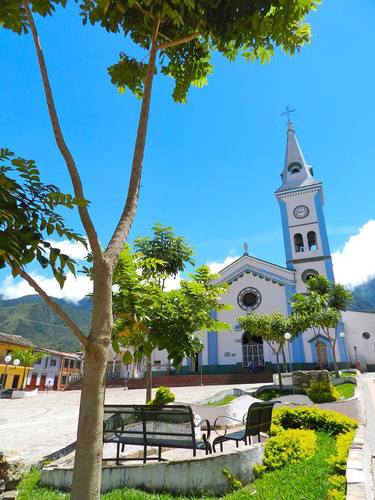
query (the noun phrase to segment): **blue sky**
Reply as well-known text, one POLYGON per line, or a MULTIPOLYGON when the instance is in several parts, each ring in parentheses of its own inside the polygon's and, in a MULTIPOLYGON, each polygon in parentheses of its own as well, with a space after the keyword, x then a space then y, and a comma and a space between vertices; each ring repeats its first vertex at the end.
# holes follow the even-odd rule
MULTIPOLYGON (((219 56, 214 56, 215 70, 206 88, 190 90, 187 105, 175 104, 171 98, 172 80, 158 75, 155 82, 140 201, 131 237, 147 233, 155 221, 174 226, 177 233, 185 236, 196 249, 196 259, 199 263, 224 260, 227 256, 242 254, 243 241, 247 239, 252 255, 283 265, 284 257, 279 210, 273 193, 279 184, 284 155, 286 123, 280 114, 288 104, 297 110, 292 117, 306 159, 314 168, 315 176, 324 182, 326 202, 325 213, 332 251, 338 251, 368 220, 375 219, 374 194, 374 177, 375 147, 373 118, 375 107, 375 75, 373 27, 375 23, 375 4, 368 0, 335 0, 326 2, 310 17, 313 33, 312 43, 292 58, 279 52, 269 65, 250 64, 240 59, 231 64, 219 56)), ((74 4, 67 11, 61 10, 51 19, 37 21, 63 129, 81 172, 94 219, 102 242, 106 242, 115 226, 126 192, 140 102, 128 92, 121 96, 111 84, 105 68, 117 60, 118 51, 129 48, 123 37, 108 34, 99 28, 82 27, 74 4)), ((55 183, 67 192, 71 189, 65 168, 53 140, 31 38, 0 30, 0 56, 2 62, 0 120, 1 146, 10 148, 20 155, 37 160, 46 181, 55 183)), ((79 228, 77 217, 69 213, 69 222, 79 228)))

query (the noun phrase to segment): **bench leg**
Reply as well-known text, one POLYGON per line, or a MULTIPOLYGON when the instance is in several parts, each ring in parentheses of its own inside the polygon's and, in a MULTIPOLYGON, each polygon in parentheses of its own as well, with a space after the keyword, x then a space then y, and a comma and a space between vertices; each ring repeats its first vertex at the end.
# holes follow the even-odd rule
POLYGON ((196 450, 194 447, 193 452, 193 457, 196 457, 196 450))
POLYGON ((161 459, 161 448, 159 445, 158 454, 158 460, 160 463, 161 459))
POLYGON ((223 452, 223 442, 220 442, 220 451, 223 452))
POLYGON ((116 465, 119 465, 119 459, 120 447, 120 443, 117 444, 116 460, 116 465))
POLYGON ((144 465, 146 463, 147 457, 147 445, 144 445, 143 461, 144 465))
POLYGON ((239 446, 239 442, 240 441, 236 440, 236 448, 240 447, 239 446))

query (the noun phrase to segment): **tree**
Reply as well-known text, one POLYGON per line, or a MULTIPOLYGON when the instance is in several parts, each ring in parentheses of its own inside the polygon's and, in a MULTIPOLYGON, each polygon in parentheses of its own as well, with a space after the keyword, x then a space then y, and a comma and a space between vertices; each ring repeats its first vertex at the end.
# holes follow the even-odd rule
MULTIPOLYGON (((203 345, 196 332, 214 328, 217 332, 230 326, 213 318, 212 312, 231 308, 219 302, 221 297, 227 288, 225 284, 216 285, 211 283, 216 276, 212 274, 206 266, 201 266, 191 275, 189 280, 182 280, 178 290, 167 291, 158 286, 149 272, 149 267, 153 267, 155 263, 149 259, 146 269, 139 267, 143 257, 137 258, 137 254, 132 255, 127 248, 121 255, 114 276, 114 280, 117 289, 113 299, 115 320, 113 336, 114 351, 119 352, 121 347, 128 348, 123 355, 123 361, 127 363, 147 357, 155 349, 166 350, 171 363, 178 369, 184 359, 202 350, 203 345)), ((146 402, 151 400, 151 394, 146 392, 146 402)))
MULTIPOLYGON (((202 86, 211 72, 210 53, 214 49, 232 61, 240 52, 249 60, 268 61, 277 46, 289 53, 299 50, 310 38, 310 28, 304 21, 305 16, 318 5, 318 0, 295 0, 288 2, 277 0, 257 0, 253 2, 224 0, 214 3, 203 0, 191 1, 186 0, 157 2, 150 0, 83 0, 81 13, 85 22, 99 23, 108 31, 128 35, 135 44, 146 52, 147 63, 122 53, 119 61, 108 70, 113 82, 121 90, 128 88, 142 99, 127 196, 121 216, 106 248, 102 249, 87 204, 77 205, 78 212, 92 252, 93 302, 91 330, 88 337, 81 336, 77 327, 22 268, 20 274, 51 306, 79 338, 85 349, 85 358, 72 489, 72 499, 99 499, 100 491, 103 409, 106 361, 112 330, 112 279, 114 270, 133 221, 138 201, 151 98, 153 79, 159 63, 160 72, 175 79, 174 100, 183 102, 191 84, 202 86)), ((48 109, 55 140, 65 162, 73 187, 75 199, 85 200, 84 190, 75 160, 64 138, 54 100, 46 64, 32 12, 44 16, 51 15, 57 5, 65 6, 68 0, 2 0, 0 7, 0 22, 2 26, 17 33, 27 33, 31 31, 40 69, 48 109)))
MULTIPOLYGON (((194 251, 183 238, 175 235, 172 227, 164 227, 158 223, 153 226, 153 237, 140 237, 136 239, 134 244, 135 250, 141 254, 147 259, 154 259, 155 265, 150 276, 153 280, 157 282, 160 288, 164 290, 166 279, 175 277, 184 270, 187 264, 193 264, 192 256, 194 251)), ((147 382, 146 397, 146 402, 150 401, 152 396, 152 351, 147 354, 146 373, 147 382)))
POLYGON ((42 352, 35 352, 31 347, 26 349, 15 349, 13 352, 14 357, 20 360, 20 364, 24 367, 22 379, 21 388, 24 388, 26 373, 28 367, 33 367, 34 363, 46 355, 42 352))
POLYGON ((320 274, 317 278, 312 277, 308 280, 307 287, 307 294, 294 294, 292 304, 293 311, 307 318, 308 325, 313 331, 315 338, 322 334, 328 340, 331 347, 336 378, 340 378, 336 353, 336 346, 338 338, 337 326, 341 319, 341 311, 345 311, 351 302, 352 294, 345 289, 342 285, 332 283, 325 277, 320 274))
POLYGON ((262 314, 256 313, 245 316, 239 318, 239 324, 246 334, 262 338, 270 347, 275 356, 277 368, 279 384, 282 388, 282 381, 280 363, 280 355, 283 349, 286 340, 284 336, 287 332, 291 333, 293 339, 297 337, 305 328, 306 322, 304 316, 294 315, 286 316, 279 312, 273 312, 268 314, 262 314))

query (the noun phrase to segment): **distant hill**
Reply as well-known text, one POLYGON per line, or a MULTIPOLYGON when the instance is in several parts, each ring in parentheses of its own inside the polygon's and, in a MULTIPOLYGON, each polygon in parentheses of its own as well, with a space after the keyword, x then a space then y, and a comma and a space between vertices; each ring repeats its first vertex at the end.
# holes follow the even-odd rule
MULTIPOLYGON (((6 300, 0 299, 0 331, 5 333, 21 335, 32 342, 37 346, 69 352, 79 350, 81 346, 73 334, 55 314, 49 308, 38 295, 28 295, 16 299, 6 300)), ((53 299, 59 303, 78 325, 84 333, 88 333, 91 316, 91 302, 89 298, 84 298, 77 304, 58 299, 53 299)))
POLYGON ((363 284, 354 288, 353 293, 353 300, 350 309, 357 311, 362 311, 375 312, 375 278, 363 284))

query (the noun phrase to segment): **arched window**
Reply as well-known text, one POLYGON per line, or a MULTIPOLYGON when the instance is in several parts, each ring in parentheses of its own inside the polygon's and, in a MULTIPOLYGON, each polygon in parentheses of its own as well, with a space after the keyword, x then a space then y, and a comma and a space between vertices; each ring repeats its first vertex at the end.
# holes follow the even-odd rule
POLYGON ((298 233, 294 235, 294 237, 295 251, 299 253, 300 252, 304 252, 304 246, 302 234, 298 233))
POLYGON ((308 247, 310 251, 316 251, 318 248, 317 244, 316 233, 313 231, 311 231, 307 233, 307 235, 308 247))

